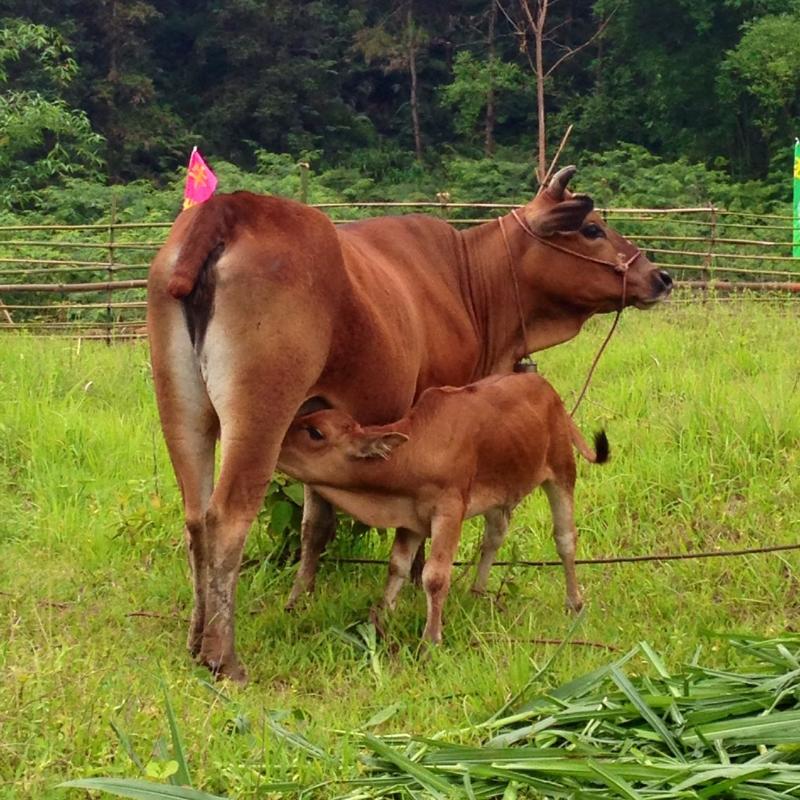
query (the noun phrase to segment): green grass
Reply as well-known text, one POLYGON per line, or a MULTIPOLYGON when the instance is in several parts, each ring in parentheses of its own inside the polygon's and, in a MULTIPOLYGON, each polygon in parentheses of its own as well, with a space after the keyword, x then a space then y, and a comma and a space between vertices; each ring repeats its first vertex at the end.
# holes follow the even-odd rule
MULTIPOLYGON (((145 348, 9 337, 0 338, 0 667, 0 798, 81 797, 55 788, 60 781, 101 775, 144 777, 128 754, 134 751, 151 776, 168 778, 174 754, 161 680, 166 684, 195 788, 233 797, 270 796, 261 787, 294 780, 306 786, 359 773, 359 743, 340 731, 409 732, 424 736, 467 728, 491 715, 554 654, 555 647, 530 640, 563 637, 572 622, 563 612, 564 581, 560 569, 495 568, 490 599, 473 599, 466 579, 457 579, 448 602, 443 647, 422 657, 416 646, 424 621, 424 596, 407 588, 384 641, 373 646, 365 629, 357 630, 385 580, 381 567, 323 564, 315 597, 289 617, 282 610, 294 570, 266 564, 243 571, 238 597, 238 647, 252 678, 245 688, 225 685, 221 696, 183 651, 190 599, 177 491, 158 428, 145 348)), ((582 557, 754 547, 796 541, 800 523, 800 321, 797 305, 744 300, 675 305, 652 313, 626 312, 577 419, 586 434, 603 425, 611 440, 612 461, 605 467, 581 466, 576 500, 582 557)), ((800 604, 800 554, 789 552, 744 558, 579 568, 589 608, 574 636, 625 650, 643 638, 654 644, 671 670, 704 645, 703 663, 725 666, 733 656, 723 641, 705 637, 708 630, 773 635, 796 629, 800 604)), ((540 368, 570 402, 611 319, 594 320, 577 340, 541 355, 540 368)), ((501 559, 555 557, 543 495, 535 494, 517 511, 501 559)), ((558 653, 540 685, 550 687, 609 662, 614 654, 601 648, 570 645, 558 653)), ((389 541, 374 534, 357 542, 336 541, 334 553, 385 555, 389 541)), ((272 548, 263 521, 248 540, 248 558, 272 548)), ((480 528, 472 522, 465 529, 462 556, 473 555, 480 528)), ((330 784, 315 796, 343 795, 348 787, 330 784)), ((480 734, 467 732, 449 738, 475 745, 480 734)))

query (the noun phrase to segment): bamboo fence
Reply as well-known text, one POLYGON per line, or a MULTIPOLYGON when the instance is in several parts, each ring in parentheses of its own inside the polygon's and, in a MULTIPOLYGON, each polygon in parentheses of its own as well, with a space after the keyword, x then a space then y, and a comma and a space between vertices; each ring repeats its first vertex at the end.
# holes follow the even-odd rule
MULTIPOLYGON (((24 330, 36 335, 58 335, 110 341, 134 339, 144 335, 146 273, 150 261, 165 237, 171 222, 117 222, 117 208, 113 207, 108 221, 92 224, 0 225, 0 331, 24 330)), ((724 210, 711 205, 688 208, 606 208, 599 211, 610 224, 639 243, 649 257, 678 278, 678 299, 705 298, 710 293, 757 292, 788 297, 800 295, 800 259, 792 256, 792 220, 789 215, 763 214, 724 210)), ((509 203, 459 203, 428 201, 326 203, 318 204, 337 224, 383 213, 427 212, 461 227, 482 223, 517 206, 509 203)))

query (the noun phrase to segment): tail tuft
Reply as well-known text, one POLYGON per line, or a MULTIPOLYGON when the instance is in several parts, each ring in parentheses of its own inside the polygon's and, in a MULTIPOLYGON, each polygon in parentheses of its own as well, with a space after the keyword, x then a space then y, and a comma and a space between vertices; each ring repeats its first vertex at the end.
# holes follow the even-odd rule
POLYGON ((594 446, 596 454, 595 463, 600 464, 606 463, 609 459, 610 453, 610 448, 608 439, 605 432, 601 430, 594 435, 594 446))

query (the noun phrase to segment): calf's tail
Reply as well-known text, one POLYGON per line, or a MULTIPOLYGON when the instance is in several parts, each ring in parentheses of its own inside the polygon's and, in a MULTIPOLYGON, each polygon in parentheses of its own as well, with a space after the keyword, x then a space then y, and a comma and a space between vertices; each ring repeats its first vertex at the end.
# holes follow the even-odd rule
POLYGON ((573 444, 585 459, 591 463, 600 464, 606 463, 609 459, 610 453, 609 441, 604 431, 597 432, 594 437, 594 449, 591 448, 585 440, 571 417, 569 419, 571 436, 573 444))
POLYGON ((167 286, 168 292, 176 299, 184 298, 191 293, 197 283, 201 270, 212 255, 219 255, 232 234, 236 219, 233 207, 228 197, 223 195, 212 198, 196 207, 192 211, 193 216, 183 240, 178 258, 167 286))

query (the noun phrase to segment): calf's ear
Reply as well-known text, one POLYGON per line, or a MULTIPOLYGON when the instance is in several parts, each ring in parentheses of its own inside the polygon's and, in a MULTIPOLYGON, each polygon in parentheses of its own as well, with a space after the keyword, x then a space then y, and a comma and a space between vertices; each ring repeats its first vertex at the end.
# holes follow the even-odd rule
POLYGON ((534 210, 527 214, 527 221, 532 230, 537 234, 543 237, 548 237, 558 232, 564 233, 577 231, 581 228, 587 215, 593 210, 594 206, 592 198, 585 194, 576 194, 569 198, 561 201, 549 208, 538 211, 534 210))
POLYGON ((381 458, 385 460, 389 458, 393 450, 408 440, 408 436, 398 432, 389 432, 378 434, 366 434, 359 438, 355 445, 352 455, 356 458, 381 458))

